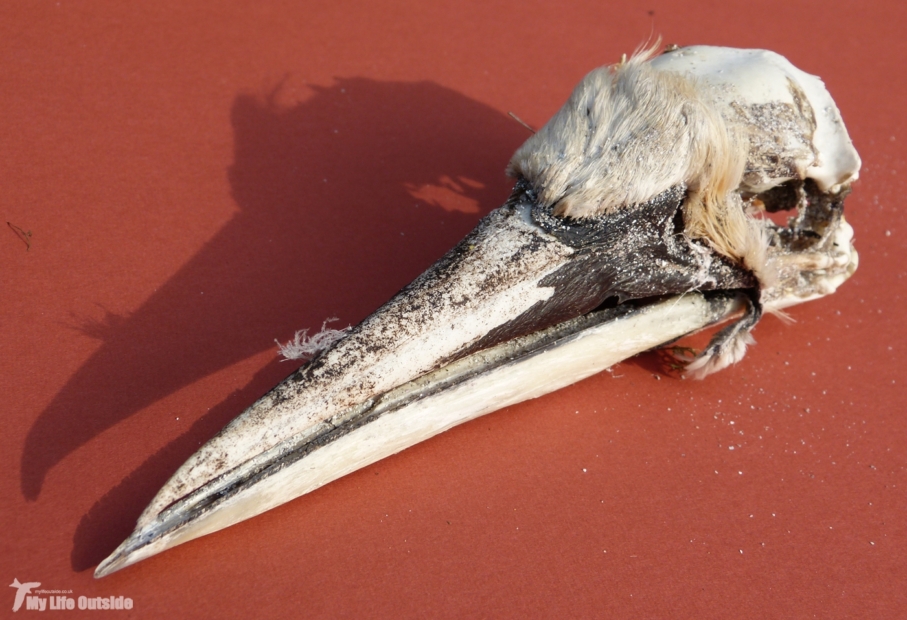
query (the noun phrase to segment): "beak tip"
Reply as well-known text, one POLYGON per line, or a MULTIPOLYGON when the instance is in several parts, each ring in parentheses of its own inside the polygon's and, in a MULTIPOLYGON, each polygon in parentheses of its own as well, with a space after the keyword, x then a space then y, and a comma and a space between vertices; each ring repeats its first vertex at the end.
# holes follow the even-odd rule
POLYGON ((154 552, 148 553, 140 553, 144 550, 147 550, 148 545, 140 542, 141 536, 141 532, 138 531, 133 533, 125 540, 106 558, 97 566, 94 572, 94 578, 99 579, 114 573, 128 566, 154 554, 154 552))
POLYGON ((116 552, 114 552, 99 564, 95 570, 93 575, 96 580, 107 576, 119 570, 124 567, 123 557, 116 552))

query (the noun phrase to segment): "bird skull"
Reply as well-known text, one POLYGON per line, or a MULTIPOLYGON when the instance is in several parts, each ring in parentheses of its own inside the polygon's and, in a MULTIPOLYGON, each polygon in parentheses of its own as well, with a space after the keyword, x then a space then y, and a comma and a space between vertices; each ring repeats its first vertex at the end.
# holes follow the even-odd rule
POLYGON ((860 166, 837 109, 821 82, 772 52, 691 46, 658 56, 648 52, 587 75, 562 109, 515 153, 508 170, 518 180, 509 201, 486 216, 464 240, 387 303, 270 391, 207 443, 178 470, 140 517, 134 533, 96 569, 101 577, 168 548, 249 518, 465 421, 580 380, 623 359, 740 314, 688 368, 696 375, 708 374, 740 359, 763 310, 773 311, 831 293, 856 270, 857 257, 841 207, 860 166), (760 211, 796 210, 787 226, 773 225, 760 211))

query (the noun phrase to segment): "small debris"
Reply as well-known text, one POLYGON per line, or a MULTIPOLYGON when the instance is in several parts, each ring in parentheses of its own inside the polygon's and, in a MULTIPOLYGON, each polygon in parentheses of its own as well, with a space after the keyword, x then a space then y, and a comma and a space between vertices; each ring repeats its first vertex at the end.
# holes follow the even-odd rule
POLYGON ((514 112, 510 111, 508 115, 521 125, 528 130, 534 135, 537 131, 517 116, 514 112))
POLYGON ((32 233, 31 230, 27 231, 18 226, 11 223, 12 222, 7 221, 8 226, 26 245, 26 251, 30 250, 32 233))

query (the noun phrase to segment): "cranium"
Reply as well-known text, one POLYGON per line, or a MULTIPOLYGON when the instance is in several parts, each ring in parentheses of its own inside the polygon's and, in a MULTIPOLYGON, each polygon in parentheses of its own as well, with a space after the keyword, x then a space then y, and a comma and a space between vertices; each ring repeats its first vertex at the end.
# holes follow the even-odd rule
POLYGON ((517 179, 511 197, 443 258, 359 325, 344 333, 222 430, 180 468, 139 518, 135 531, 96 571, 98 578, 176 545, 256 515, 471 418, 576 382, 623 359, 722 321, 734 319, 687 368, 699 378, 742 359, 752 328, 764 313, 830 294, 856 270, 857 258, 841 208, 861 165, 837 109, 822 83, 773 52, 690 46, 658 56, 646 51, 613 67, 594 70, 576 88, 563 108, 515 153, 507 171, 517 179), (786 226, 775 225, 760 212, 797 211, 786 226))

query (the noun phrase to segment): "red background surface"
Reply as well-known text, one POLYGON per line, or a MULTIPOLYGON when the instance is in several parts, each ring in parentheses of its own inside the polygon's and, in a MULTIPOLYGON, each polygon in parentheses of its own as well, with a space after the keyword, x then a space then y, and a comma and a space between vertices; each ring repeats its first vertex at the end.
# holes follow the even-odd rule
MULTIPOLYGON (((746 2, 651 2, 312 2, 186 3, 52 2, 6 3, 0 9, 0 377, 0 579, 29 581, 87 596, 123 595, 134 599, 134 617, 351 617, 892 618, 907 615, 905 295, 905 37, 904 3, 746 2), (96 581, 91 571, 127 534, 151 496, 197 446, 293 369, 277 361, 273 342, 336 315, 341 325, 355 324, 433 262, 509 194, 502 168, 528 133, 505 114, 511 110, 535 127, 545 122, 586 72, 630 52, 654 31, 668 43, 768 47, 823 78, 839 105, 866 167, 846 206, 862 259, 858 274, 833 297, 793 309, 794 326, 768 317, 755 331, 759 342, 738 366, 698 383, 660 375, 654 356, 644 356, 558 393, 491 414, 370 467, 271 512, 96 581), (30 251, 4 222, 32 231, 30 251)), ((0 592, 0 612, 10 613, 14 591, 0 592)))

